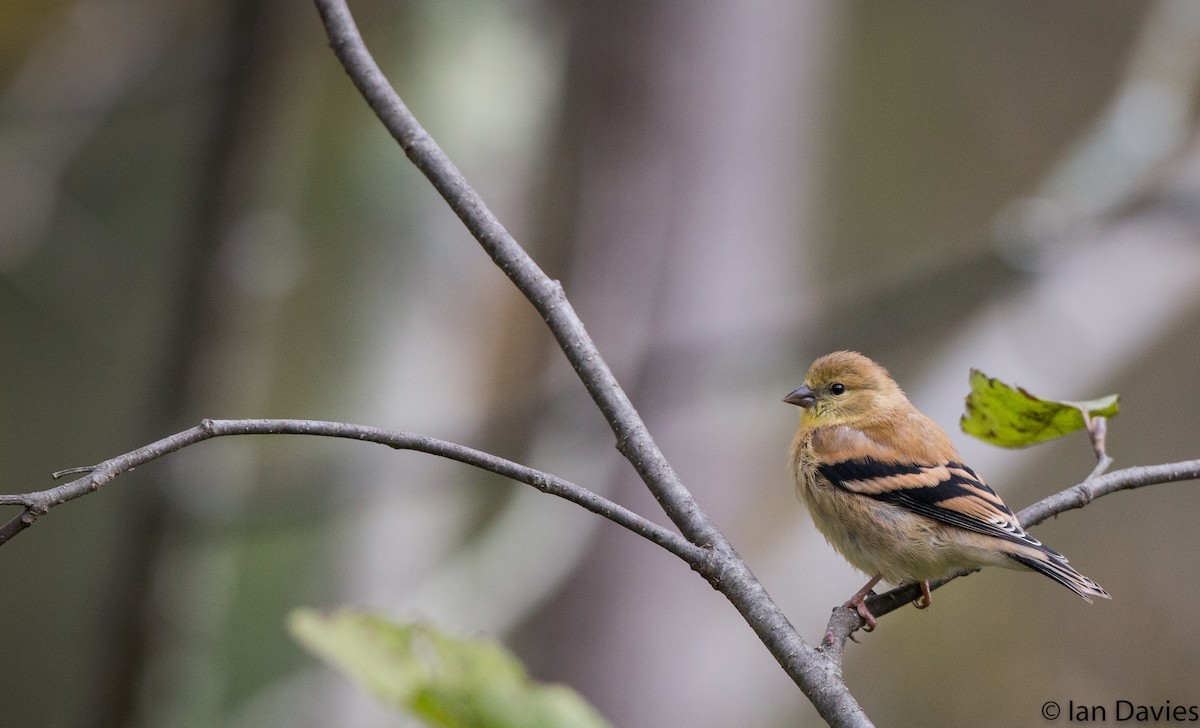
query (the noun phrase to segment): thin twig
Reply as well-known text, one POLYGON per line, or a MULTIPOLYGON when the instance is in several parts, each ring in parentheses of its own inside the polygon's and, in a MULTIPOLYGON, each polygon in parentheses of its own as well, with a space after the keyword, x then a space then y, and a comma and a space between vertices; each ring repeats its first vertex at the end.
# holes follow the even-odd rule
POLYGON ((1097 464, 1086 479, 1090 480, 1100 476, 1102 474, 1113 464, 1113 458, 1105 454, 1101 454, 1098 458, 1097 464))
POLYGON ((690 543, 679 535, 583 487, 554 475, 487 453, 458 444, 422 435, 348 423, 284 419, 250 419, 246 420, 206 420, 197 426, 95 465, 58 472, 86 472, 85 476, 50 489, 23 494, 0 496, 0 505, 21 505, 26 509, 0 528, 0 545, 26 528, 51 508, 100 489, 112 479, 141 465, 191 445, 216 437, 236 435, 308 435, 344 438, 380 444, 399 449, 419 451, 467 464, 532 486, 541 491, 575 503, 655 543, 694 566, 705 562, 707 554, 704 549, 690 543))
POLYGON ((1107 418, 1102 416, 1091 417, 1086 405, 1079 408, 1085 424, 1087 433, 1097 459, 1097 464, 1087 478, 1089 480, 1099 476, 1107 470, 1113 462, 1113 458, 1108 455, 1106 451, 1107 418))
POLYGON ((345 3, 340 0, 315 0, 334 52, 375 114, 406 153, 409 159, 428 179, 491 258, 538 311, 615 434, 617 448, 632 463, 669 516, 693 543, 709 543, 720 534, 678 479, 568 301, 559 282, 548 277, 506 229, 441 148, 417 120, 394 90, 371 56, 345 3))
POLYGON ((1166 464, 1145 466, 1134 466, 1089 479, 1028 506, 1017 514, 1019 521, 1026 526, 1037 525, 1048 518, 1070 510, 1083 507, 1095 499, 1119 491, 1136 489, 1144 486, 1190 480, 1200 478, 1200 459, 1166 464))

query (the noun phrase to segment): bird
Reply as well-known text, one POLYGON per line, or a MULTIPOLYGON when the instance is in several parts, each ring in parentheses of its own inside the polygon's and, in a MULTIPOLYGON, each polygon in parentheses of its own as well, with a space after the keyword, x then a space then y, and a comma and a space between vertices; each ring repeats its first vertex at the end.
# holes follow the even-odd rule
POLYGON ((1028 534, 999 496, 961 458, 945 431, 912 404, 884 367, 856 351, 837 351, 816 359, 801 384, 782 400, 802 408, 799 426, 789 450, 789 464, 801 500, 826 540, 855 567, 872 578, 842 606, 857 611, 867 632, 873 630, 877 622, 864 601, 880 580, 893 584, 918 583, 922 593, 913 605, 922 609, 932 604, 928 581, 990 565, 1042 573, 1090 602, 1090 596, 1112 598, 1104 588, 1072 567, 1064 556, 1028 534))

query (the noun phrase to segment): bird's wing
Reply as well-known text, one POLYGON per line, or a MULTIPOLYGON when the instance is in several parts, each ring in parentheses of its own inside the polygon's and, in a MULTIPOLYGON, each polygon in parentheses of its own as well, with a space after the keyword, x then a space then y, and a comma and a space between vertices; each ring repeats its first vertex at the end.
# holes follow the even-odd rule
POLYGON ((1014 514, 994 491, 968 467, 958 462, 949 461, 934 465, 910 463, 867 456, 860 456, 818 465, 819 473, 838 488, 897 506, 932 519, 979 533, 1030 546, 1054 555, 1059 555, 1025 532, 1014 514))

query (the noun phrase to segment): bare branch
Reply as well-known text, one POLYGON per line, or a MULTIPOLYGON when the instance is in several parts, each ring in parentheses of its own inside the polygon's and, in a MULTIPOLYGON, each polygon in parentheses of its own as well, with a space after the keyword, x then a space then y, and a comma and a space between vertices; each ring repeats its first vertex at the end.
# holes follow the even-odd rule
POLYGON ((343 438, 386 445, 395 449, 419 451, 467 464, 530 485, 539 490, 575 503, 655 543, 694 566, 703 564, 708 556, 704 549, 690 543, 677 534, 583 487, 561 478, 497 456, 454 443, 418 434, 338 422, 280 419, 251 419, 247 420, 204 420, 200 425, 90 467, 70 469, 59 473, 86 472, 84 476, 51 489, 23 494, 0 496, 0 505, 21 505, 25 509, 0 528, 0 544, 5 543, 53 507, 98 490, 120 474, 191 445, 216 437, 235 435, 308 435, 343 438))
POLYGON ((331 46, 358 90, 413 163, 429 180, 491 258, 539 312, 615 434, 617 448, 630 461, 669 516, 692 543, 712 543, 720 534, 678 479, 568 301, 560 283, 548 277, 506 229, 433 138, 423 128, 391 86, 369 52, 346 5, 342 0, 316 0, 331 46))
POLYGON ((1113 458, 1106 453, 1107 418, 1101 416, 1091 417, 1086 406, 1080 408, 1088 436, 1097 458, 1097 463, 1086 480, 1090 480, 1104 473, 1113 463, 1113 458))
POLYGON ((1130 490, 1150 485, 1175 482, 1200 478, 1200 460, 1189 460, 1174 463, 1148 466, 1135 466, 1088 479, 1072 487, 1050 496, 1021 510, 1017 515, 1023 525, 1032 526, 1060 513, 1085 506, 1096 498, 1123 490, 1130 490))

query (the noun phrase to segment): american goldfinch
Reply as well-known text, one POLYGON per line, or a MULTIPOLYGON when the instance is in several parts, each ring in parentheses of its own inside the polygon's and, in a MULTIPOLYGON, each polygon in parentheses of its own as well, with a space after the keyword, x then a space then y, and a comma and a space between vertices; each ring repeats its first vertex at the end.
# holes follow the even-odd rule
POLYGON ((800 495, 820 532, 853 565, 873 578, 842 606, 855 609, 870 631, 876 622, 863 600, 881 579, 893 584, 919 583, 923 595, 913 604, 922 609, 931 603, 928 581, 963 570, 990 565, 1034 570, 1056 581, 1090 602, 1089 595, 1109 598, 1109 594, 1094 581, 1076 571, 1061 554, 1029 535, 997 494, 965 464, 943 430, 915 408, 883 367, 857 352, 838 351, 813 362, 802 385, 783 399, 802 408, 800 424, 791 447, 789 461, 800 495))

